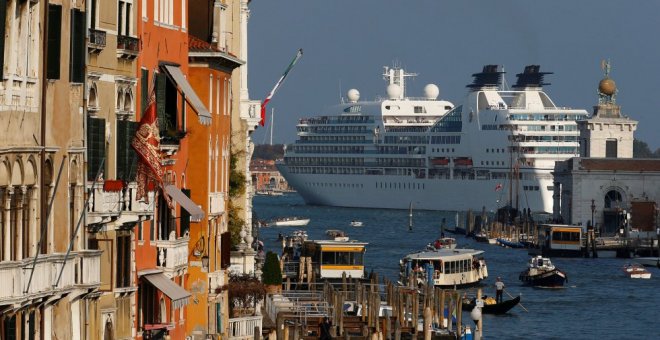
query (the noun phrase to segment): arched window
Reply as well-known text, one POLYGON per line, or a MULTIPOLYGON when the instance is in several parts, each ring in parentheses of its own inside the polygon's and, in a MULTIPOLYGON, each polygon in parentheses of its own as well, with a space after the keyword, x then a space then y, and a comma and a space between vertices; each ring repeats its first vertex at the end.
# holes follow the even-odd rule
POLYGON ((124 93, 122 89, 118 89, 116 97, 116 109, 118 110, 122 110, 123 108, 124 93))
POLYGON ((133 105, 132 94, 130 90, 127 90, 124 95, 123 110, 123 111, 128 112, 132 112, 133 110, 133 105))
POLYGON ((94 111, 98 110, 99 106, 98 101, 98 95, 96 83, 92 83, 90 86, 89 90, 88 99, 88 110, 92 110, 94 111))
POLYGON ((604 202, 604 207, 609 209, 622 207, 622 197, 621 193, 615 190, 611 190, 605 195, 604 202))

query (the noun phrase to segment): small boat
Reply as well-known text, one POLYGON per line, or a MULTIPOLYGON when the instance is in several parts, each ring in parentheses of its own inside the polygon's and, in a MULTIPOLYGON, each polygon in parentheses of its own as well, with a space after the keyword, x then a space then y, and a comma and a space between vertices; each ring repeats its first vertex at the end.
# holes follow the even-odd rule
MULTIPOLYGON (((489 297, 484 299, 484 304, 482 308, 482 313, 489 314, 504 314, 516 306, 520 301, 521 297, 519 296, 509 300, 505 300, 499 303, 497 303, 493 297, 489 297)), ((476 303, 476 299, 463 298, 462 307, 464 311, 472 311, 475 307, 476 303)))
POLYGON ((623 269, 625 274, 629 276, 630 278, 639 279, 650 279, 652 274, 641 265, 637 263, 631 263, 633 264, 628 264, 624 265, 623 269))
POLYGON ((646 267, 655 267, 660 268, 660 257, 641 257, 633 259, 636 261, 636 262, 646 267))
POLYGON ((523 243, 519 242, 512 241, 505 239, 501 238, 497 238, 497 243, 504 247, 513 248, 525 248, 525 246, 523 243))
POLYGON ((350 222, 350 225, 353 227, 361 227, 363 226, 363 222, 362 221, 354 220, 350 222))
POLYGON ((349 239, 348 235, 343 231, 342 230, 330 229, 331 230, 326 230, 326 235, 331 239, 337 241, 348 241, 349 239))
POLYGON ((531 258, 528 264, 528 268, 524 271, 520 273, 519 280, 523 282, 523 284, 536 287, 553 288, 557 288, 562 287, 567 280, 567 275, 553 265, 549 258, 546 258, 539 255, 531 258))
POLYGON ((455 249, 456 247, 456 238, 442 237, 436 240, 431 244, 432 248, 437 249, 455 249))
POLYGON ((498 241, 494 238, 490 238, 488 234, 485 232, 476 233, 474 237, 477 242, 492 244, 496 244, 497 242, 498 241))
POLYGON ((310 222, 310 218, 292 217, 288 217, 284 218, 280 218, 275 220, 270 223, 270 226, 282 227, 289 226, 295 226, 299 227, 301 226, 305 226, 310 222))

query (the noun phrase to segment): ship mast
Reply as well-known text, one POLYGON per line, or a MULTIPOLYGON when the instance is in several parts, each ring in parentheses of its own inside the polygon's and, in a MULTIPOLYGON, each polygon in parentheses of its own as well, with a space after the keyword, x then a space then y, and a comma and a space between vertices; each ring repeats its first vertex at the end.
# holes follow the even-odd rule
POLYGON ((405 77, 414 77, 418 75, 417 73, 407 73, 399 66, 395 65, 395 66, 391 68, 384 66, 384 70, 383 77, 384 80, 388 81, 389 85, 398 85, 401 90, 397 99, 405 99, 405 77))

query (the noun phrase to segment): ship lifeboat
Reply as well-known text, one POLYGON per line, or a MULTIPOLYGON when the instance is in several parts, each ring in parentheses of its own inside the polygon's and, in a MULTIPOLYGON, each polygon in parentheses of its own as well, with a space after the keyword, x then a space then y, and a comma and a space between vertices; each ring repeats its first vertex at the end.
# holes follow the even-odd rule
POLYGON ((432 158, 431 160, 431 164, 435 166, 447 166, 449 163, 449 159, 445 157, 441 157, 443 158, 432 158))
POLYGON ((457 166, 472 166, 473 164, 473 162, 471 158, 465 157, 459 157, 454 159, 454 164, 457 166))

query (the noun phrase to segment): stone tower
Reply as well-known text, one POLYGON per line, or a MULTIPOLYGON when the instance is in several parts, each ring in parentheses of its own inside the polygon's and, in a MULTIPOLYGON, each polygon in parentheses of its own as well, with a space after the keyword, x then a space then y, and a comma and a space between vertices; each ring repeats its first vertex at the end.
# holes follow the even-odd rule
POLYGON ((593 114, 591 118, 577 122, 580 133, 581 151, 581 157, 606 158, 633 158, 633 148, 634 132, 637 127, 637 121, 633 120, 628 117, 621 114, 621 107, 616 104, 616 97, 617 89, 614 80, 609 77, 611 67, 609 61, 602 61, 602 67, 606 76, 599 82, 598 91, 599 98, 598 103, 594 108, 593 114))

